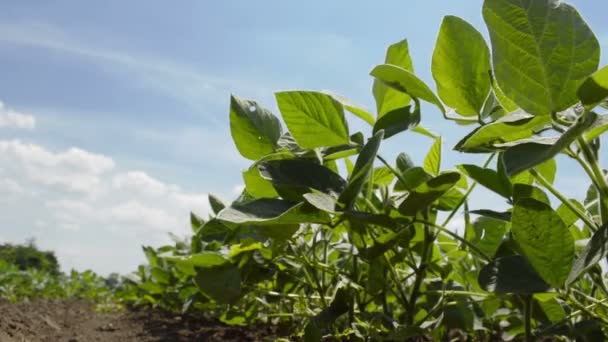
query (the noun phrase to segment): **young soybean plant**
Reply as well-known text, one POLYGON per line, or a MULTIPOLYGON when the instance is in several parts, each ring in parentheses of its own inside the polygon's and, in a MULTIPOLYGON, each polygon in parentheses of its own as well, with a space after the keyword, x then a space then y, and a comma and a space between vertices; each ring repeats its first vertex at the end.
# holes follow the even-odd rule
MULTIPOLYGON (((424 335, 440 340, 459 333, 484 339, 524 337, 527 341, 542 336, 603 339, 608 325, 608 290, 598 263, 608 252, 608 184, 605 171, 599 164, 600 135, 608 129, 608 116, 602 113, 608 93, 608 68, 598 69, 600 49, 595 35, 572 6, 552 0, 484 0, 482 12, 490 35, 491 48, 476 29, 458 17, 448 16, 443 19, 432 60, 432 71, 437 93, 414 74, 406 40, 389 46, 385 63, 373 68, 373 95, 377 103, 375 116, 337 96, 313 91, 283 91, 275 95, 286 130, 275 115, 255 102, 231 96, 230 123, 232 136, 239 153, 253 163, 243 174, 245 189, 241 197, 227 207, 215 199, 211 202, 216 213, 209 221, 198 221, 191 255, 167 257, 191 274, 200 291, 210 300, 228 305, 257 300, 266 304, 271 296, 304 301, 306 321, 303 332, 305 340, 316 341, 329 334, 402 340, 424 335), (441 140, 420 126, 423 100, 456 124, 476 126, 453 148, 460 152, 489 154, 485 165, 463 164, 448 172, 441 169, 441 140), (393 164, 383 158, 380 147, 383 141, 406 131, 427 135, 435 141, 420 167, 403 152, 393 164), (559 153, 576 160, 591 182, 585 201, 570 199, 553 186, 559 153), (469 211, 467 199, 477 183, 504 198, 511 208, 501 213, 484 207, 469 211), (450 219, 463 208, 465 217, 464 237, 445 228, 450 219), (350 132, 346 119, 351 113, 369 124, 367 132, 350 132), (447 212, 447 219, 439 223, 438 212, 447 212), (560 202, 554 209, 547 192, 560 202)), ((295 310, 292 304, 269 306, 270 310, 295 310)))

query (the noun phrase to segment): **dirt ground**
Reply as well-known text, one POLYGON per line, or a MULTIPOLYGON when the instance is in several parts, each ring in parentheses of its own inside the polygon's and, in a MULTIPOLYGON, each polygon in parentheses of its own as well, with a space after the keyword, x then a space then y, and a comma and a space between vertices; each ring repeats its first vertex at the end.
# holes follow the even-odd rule
POLYGON ((136 341, 140 342, 165 341, 273 341, 277 333, 273 326, 241 327, 233 327, 224 325, 220 322, 197 317, 184 316, 151 309, 136 309, 117 312, 96 312, 92 304, 82 301, 71 302, 61 301, 35 301, 13 304, 0 302, 0 342, 36 342, 40 341, 57 342, 136 341))

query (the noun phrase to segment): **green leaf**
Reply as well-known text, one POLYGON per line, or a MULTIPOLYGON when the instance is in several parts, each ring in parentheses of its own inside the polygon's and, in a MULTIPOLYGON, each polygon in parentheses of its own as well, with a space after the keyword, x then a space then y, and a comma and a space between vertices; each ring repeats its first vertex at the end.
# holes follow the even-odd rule
POLYGON ((492 88, 495 96, 498 101, 507 113, 509 113, 515 111, 519 108, 513 101, 506 96, 498 86, 494 79, 493 81, 492 86, 492 88))
POLYGON ((554 157, 573 142, 577 138, 588 128, 593 124, 597 117, 595 113, 591 112, 581 119, 560 136, 553 144, 547 144, 535 142, 530 142, 517 145, 509 148, 504 152, 503 159, 507 174, 512 176, 536 166, 554 157))
POLYGON ((608 115, 598 115, 597 119, 594 122, 588 129, 584 134, 585 139, 589 141, 590 141, 598 137, 606 131, 608 130, 608 115))
POLYGON ((551 184, 553 184, 554 183, 557 171, 557 163, 555 159, 555 158, 546 161, 536 166, 535 169, 537 172, 551 184))
POLYGON ((575 8, 570 5, 553 0, 522 1, 518 0, 484 0, 483 16, 488 28, 492 44, 492 54, 496 80, 505 94, 524 110, 535 115, 549 116, 553 113, 562 111, 577 103, 577 90, 586 77, 595 71, 598 66, 600 49, 597 39, 575 8))
POLYGON ((458 182, 461 176, 456 172, 446 172, 425 182, 414 189, 399 206, 399 212, 406 216, 413 216, 418 212, 426 208, 450 189, 458 182))
POLYGON ((608 98, 608 66, 606 66, 595 72, 586 79, 579 88, 577 93, 579 98, 584 106, 589 109, 593 108, 599 105, 604 99, 608 98))
POLYGON ((395 191, 411 191, 425 182, 433 178, 430 174, 425 171, 422 167, 412 167, 403 172, 401 178, 395 185, 395 191))
POLYGON ((432 58, 432 73, 437 85, 437 90, 440 97, 446 105, 452 107, 459 114, 465 116, 474 116, 479 115, 490 89, 491 81, 488 73, 491 68, 489 50, 483 37, 474 27, 461 18, 453 16, 447 16, 443 19, 432 58))
POLYGON ((378 119, 373 128, 373 132, 374 134, 383 129, 385 132, 384 139, 388 138, 394 135, 407 130, 413 127, 416 127, 420 121, 420 111, 418 106, 416 106, 413 112, 411 106, 407 106, 401 108, 395 109, 387 113, 378 119))
POLYGON ((222 211, 217 217, 217 219, 226 222, 236 224, 242 224, 265 225, 278 224, 283 225, 287 224, 316 223, 325 224, 329 222, 329 217, 326 213, 322 212, 306 203, 296 203, 289 201, 278 199, 267 199, 259 199, 245 203, 236 203, 222 211))
POLYGON ((464 164, 456 166, 459 170, 476 182, 494 192, 508 199, 512 196, 513 190, 510 183, 502 182, 497 171, 487 168, 483 168, 473 164, 464 164))
POLYGON ((541 189, 535 186, 527 184, 519 183, 515 183, 513 186, 513 202, 516 203, 520 200, 526 198, 531 198, 544 203, 550 206, 550 202, 549 198, 545 192, 541 189))
POLYGON ((190 215, 191 227, 193 232, 195 232, 205 223, 204 220, 197 215, 191 212, 190 215))
MULTIPOLYGON (((400 108, 407 106, 411 102, 411 97, 408 95, 390 88, 381 82, 374 79, 373 88, 373 94, 375 98, 377 107, 377 117, 379 119, 388 113, 400 108)), ((412 61, 409 53, 409 49, 407 40, 403 40, 389 46, 386 53, 385 63, 399 66, 409 71, 413 71, 412 61)))
POLYGON ((368 123, 369 125, 374 126, 375 120, 373 116, 366 110, 352 103, 349 99, 344 96, 329 92, 325 91, 325 93, 333 97, 341 103, 342 103, 343 107, 351 113, 358 117, 362 120, 368 123))
POLYGON ((498 258, 486 265, 480 270, 478 280, 479 285, 485 290, 499 294, 505 294, 512 293, 526 295, 547 291, 550 287, 536 272, 524 257, 516 255, 498 258))
POLYGON ((221 210, 225 208, 225 206, 219 198, 212 194, 208 194, 208 198, 210 205, 212 209, 215 214, 219 213, 221 210))
POLYGON ((564 309, 560 303, 554 298, 543 300, 537 298, 538 294, 535 294, 534 297, 537 301, 538 304, 549 321, 554 322, 558 322, 562 320, 566 317, 566 313, 564 309))
POLYGON ((343 178, 326 167, 310 160, 292 159, 266 161, 259 164, 260 175, 264 178, 270 180, 279 194, 285 199, 299 201, 304 193, 308 193, 312 189, 320 191, 324 193, 339 195, 346 187, 346 182, 343 178))
POLYGON ((271 182, 263 178, 260 174, 257 165, 254 165, 247 170, 243 172, 243 180, 245 184, 245 191, 255 198, 273 198, 278 197, 278 194, 273 186, 271 182))
POLYGON ((427 154, 424 160, 423 165, 424 170, 433 175, 438 175, 440 170, 441 162, 441 154, 442 138, 438 137, 433 144, 427 154))
POLYGON ((310 204, 316 208, 323 211, 330 213, 335 213, 336 211, 337 200, 333 196, 320 192, 313 192, 311 193, 307 193, 303 195, 304 199, 310 204))
POLYGON ((206 268, 227 265, 225 264, 229 264, 229 260, 224 256, 220 253, 216 252, 205 251, 200 253, 183 256, 176 256, 172 255, 166 256, 162 256, 162 258, 170 262, 183 265, 186 265, 190 267, 195 267, 206 268))
POLYGON ((488 256, 494 256, 500 245, 507 230, 508 222, 490 217, 484 216, 480 216, 472 223, 474 235, 469 239, 467 239, 488 256))
POLYGON ((441 102, 426 84, 411 72, 398 66, 389 64, 383 64, 375 67, 370 73, 370 75, 383 82, 388 86, 398 91, 408 94, 413 97, 421 99, 437 106, 444 115, 446 111, 441 102))
POLYGON ((608 224, 605 224, 594 233, 584 250, 575 261, 566 281, 566 286, 570 286, 574 282, 584 273, 599 262, 602 259, 608 255, 608 224))
POLYGON ((514 141, 531 137, 537 130, 550 124, 552 119, 549 117, 535 117, 530 114, 520 111, 516 111, 505 116, 491 123, 482 126, 476 129, 465 137, 456 145, 454 149, 462 152, 480 152, 495 151, 496 149, 493 145, 496 143, 502 143, 514 141))
MULTIPOLYGON (((580 219, 576 213, 571 210, 568 206, 562 203, 556 211, 560 216, 564 222, 564 223, 568 228, 573 225, 580 219)), ((582 212, 585 212, 585 208, 580 202, 575 199, 567 199, 571 204, 582 212)))
POLYGON ((338 202, 342 203, 345 209, 349 210, 353 208, 355 202, 372 169, 379 147, 384 135, 384 131, 380 130, 372 137, 362 149, 357 159, 348 181, 348 185, 339 197, 338 202))
POLYGON ((411 159, 407 154, 402 152, 397 156, 396 161, 396 165, 399 170, 403 173, 407 171, 409 169, 415 166, 414 162, 411 159))
POLYGON ((231 135, 240 154, 247 159, 256 160, 274 151, 276 144, 282 133, 280 122, 270 111, 260 106, 254 101, 241 99, 235 96, 231 96, 230 115, 230 119, 231 135))
POLYGON ((494 91, 491 91, 485 101, 480 114, 479 115, 480 120, 485 122, 486 121, 495 121, 500 118, 506 115, 507 113, 503 107, 498 101, 497 97, 495 95, 494 91))
POLYGON ((294 138, 301 147, 308 149, 341 145, 349 143, 349 133, 344 114, 344 109, 341 103, 329 95, 318 92, 308 91, 285 91, 275 93, 278 106, 285 122, 291 133, 294 138))
POLYGON ((513 211, 511 233, 534 268, 548 284, 556 288, 562 287, 571 269, 574 256, 574 242, 568 228, 557 213, 547 204, 531 198, 524 198, 516 202, 513 211))
POLYGON ((194 282, 201 292, 218 303, 227 304, 234 304, 241 296, 241 279, 239 270, 237 266, 232 264, 224 264, 226 265, 201 268, 196 269, 196 275, 194 278, 194 282))

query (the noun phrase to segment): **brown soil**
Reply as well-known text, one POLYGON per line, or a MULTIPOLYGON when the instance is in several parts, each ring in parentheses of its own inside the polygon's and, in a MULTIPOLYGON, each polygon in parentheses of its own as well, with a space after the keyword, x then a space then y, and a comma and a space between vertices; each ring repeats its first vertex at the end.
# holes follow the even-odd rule
POLYGON ((34 301, 14 304, 0 302, 0 342, 36 342, 40 341, 57 342, 86 342, 101 341, 105 342, 124 341, 150 342, 167 341, 257 341, 274 340, 278 333, 273 326, 236 327, 227 326, 217 321, 203 318, 172 314, 160 310, 148 309, 129 309, 117 312, 96 312, 92 304, 82 301, 34 301))

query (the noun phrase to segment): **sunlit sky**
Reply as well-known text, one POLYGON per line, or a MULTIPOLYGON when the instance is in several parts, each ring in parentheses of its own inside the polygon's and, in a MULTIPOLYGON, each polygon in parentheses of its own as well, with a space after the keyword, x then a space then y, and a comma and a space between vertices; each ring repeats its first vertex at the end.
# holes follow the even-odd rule
MULTIPOLYGON (((386 46, 407 37, 416 73, 434 89, 430 68, 432 51, 442 16, 450 14, 465 18, 487 36, 481 15, 481 1, 452 1, 448 0, 360 2, 346 1, 186 1, 164 2, 107 0, 94 2, 64 1, 4 1, 0 6, 0 215, 0 242, 21 242, 33 236, 40 247, 55 250, 64 269, 91 269, 103 273, 132 271, 143 259, 140 245, 159 245, 169 241, 168 231, 181 236, 189 233, 188 212, 208 214, 207 193, 212 192, 229 201, 242 186, 240 171, 250 164, 237 153, 230 138, 228 119, 229 94, 256 99, 278 114, 272 91, 291 89, 332 90, 367 108, 374 109, 369 72, 374 65, 383 62, 386 46)), ((424 107, 422 123, 433 131, 444 134, 444 169, 464 161, 465 156, 449 150, 469 129, 442 120, 440 113, 432 107, 424 107)), ((596 33, 604 50, 608 48, 608 2, 579 0, 573 2, 596 33)), ((392 158, 399 152, 407 152, 419 163, 432 141, 406 133, 392 138, 383 154, 392 158)), ((570 196, 583 196, 588 183, 570 162, 560 159, 560 181, 570 196)), ((472 206, 498 207, 503 202, 497 197, 482 191, 476 194, 472 206)), ((353 118, 351 130, 362 128, 367 135, 370 129, 353 118)), ((608 61, 604 54, 601 65, 608 61)))

